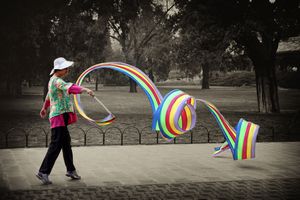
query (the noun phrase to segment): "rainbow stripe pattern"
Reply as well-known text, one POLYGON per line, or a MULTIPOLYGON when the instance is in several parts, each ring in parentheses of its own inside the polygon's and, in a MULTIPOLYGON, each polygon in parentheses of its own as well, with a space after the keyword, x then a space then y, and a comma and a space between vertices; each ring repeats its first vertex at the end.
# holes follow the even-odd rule
POLYGON ((226 140, 220 147, 215 148, 214 156, 216 156, 222 152, 230 148, 233 155, 233 160, 240 160, 254 158, 255 156, 255 148, 256 140, 259 128, 259 126, 251 122, 249 122, 241 118, 235 128, 232 127, 214 105, 206 101, 201 99, 196 100, 203 102, 211 113, 215 118, 226 140))
MULTIPOLYGON (((194 127, 196 115, 195 114, 196 103, 194 98, 179 90, 175 90, 170 92, 164 99, 157 88, 147 75, 139 69, 133 66, 123 63, 117 62, 112 63, 102 63, 92 66, 83 72, 79 77, 76 82, 77 85, 81 85, 85 77, 91 72, 98 69, 110 69, 118 71, 126 75, 134 80, 143 90, 147 96, 152 108, 153 114, 154 112, 153 118, 152 129, 155 130, 160 131, 162 136, 167 140, 173 139, 180 134, 192 129, 194 127)), ((100 126, 108 125, 113 122, 115 118, 112 114, 101 120, 94 120, 88 117, 85 113, 81 104, 80 97, 79 93, 78 95, 74 95, 74 99, 75 105, 79 113, 90 122, 95 123, 100 126)))
MULTIPOLYGON (((159 91, 149 77, 139 69, 128 64, 117 62, 110 62, 108 63, 102 63, 92 66, 83 72, 79 77, 76 82, 77 85, 81 85, 84 78, 91 72, 98 69, 110 69, 118 71, 126 75, 135 81, 140 86, 147 96, 153 112, 153 116, 152 129, 160 132, 163 138, 169 141, 186 132, 194 128, 196 121, 196 102, 197 100, 205 104, 208 109, 215 118, 226 140, 226 141, 222 146, 215 148, 214 157, 226 150, 231 149, 234 160, 239 160, 253 158, 255 157, 255 144, 259 126, 243 119, 240 119, 236 127, 233 128, 214 105, 202 99, 196 99, 182 91, 177 89, 171 91, 163 98, 159 91)), ((105 118, 101 120, 93 120, 86 115, 80 101, 80 96, 78 93, 74 98, 75 105, 79 113, 90 122, 102 126, 107 125, 111 123, 115 120, 115 116, 111 113, 105 118)))
POLYGON ((196 103, 195 99, 187 94, 180 90, 176 89, 168 93, 163 100, 154 114, 154 120, 153 118, 152 128, 154 129, 155 125, 158 124, 161 135, 167 140, 171 140, 180 135, 194 128, 196 120, 196 115, 195 111, 196 107, 196 103))
MULTIPOLYGON (((147 75, 142 72, 142 71, 135 67, 124 63, 119 63, 115 62, 117 63, 102 63, 94 65, 85 70, 78 78, 76 82, 77 85, 81 85, 85 77, 91 72, 98 69, 110 69, 118 71, 128 76, 138 83, 137 84, 143 89, 143 90, 147 96, 150 102, 152 109, 153 113, 156 110, 161 102, 162 98, 161 94, 159 92, 153 82, 149 79, 147 75)), ((75 96, 74 94, 74 100, 75 106, 80 114, 89 121, 93 123, 95 123, 100 126, 108 125, 114 121, 115 117, 112 115, 107 116, 105 119, 99 120, 94 120, 88 117, 85 113, 81 104, 80 98, 80 94, 76 94, 75 96)))

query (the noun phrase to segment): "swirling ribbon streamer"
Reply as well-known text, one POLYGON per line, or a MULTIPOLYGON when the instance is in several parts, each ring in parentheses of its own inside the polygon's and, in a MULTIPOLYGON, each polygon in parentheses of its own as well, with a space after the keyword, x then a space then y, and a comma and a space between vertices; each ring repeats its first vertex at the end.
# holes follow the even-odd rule
MULTIPOLYGON (((194 128, 196 121, 196 99, 191 96, 180 90, 176 89, 170 92, 163 98, 159 91, 149 77, 136 67, 124 63, 116 62, 110 62, 97 64, 87 69, 81 74, 76 82, 76 84, 80 85, 87 74, 98 69, 110 69, 118 71, 126 75, 135 81, 140 86, 147 96, 153 112, 153 116, 152 129, 160 132, 163 138, 169 141, 186 132, 194 128)), ((222 146, 216 148, 214 155, 215 156, 228 149, 231 149, 233 156, 235 160, 254 158, 255 154, 255 144, 259 126, 241 118, 235 129, 230 126, 230 125, 214 105, 202 99, 197 99, 199 101, 205 104, 208 109, 213 115, 217 121, 221 129, 226 141, 222 146)), ((74 96, 75 105, 80 114, 85 118, 91 122, 101 126, 109 124, 113 122, 115 118, 113 114, 109 113, 107 117, 101 120, 93 120, 86 115, 80 101, 80 95, 78 94, 74 96)))
POLYGON ((214 156, 216 156, 222 152, 230 148, 233 155, 233 160, 239 160, 253 158, 255 157, 255 145, 258 132, 259 126, 251 122, 249 122, 241 118, 238 123, 234 129, 214 105, 206 101, 201 99, 196 99, 204 104, 215 118, 226 140, 220 147, 215 148, 214 156))
POLYGON ((155 112, 152 125, 153 130, 156 126, 157 123, 159 127, 158 131, 159 130, 162 136, 167 140, 171 140, 180 135, 194 128, 196 120, 196 115, 195 111, 196 107, 196 102, 194 98, 185 93, 180 90, 173 90, 167 94, 158 108, 155 112))
MULTIPOLYGON (((146 74, 145 74, 139 69, 133 66, 124 63, 120 63, 114 62, 116 63, 101 63, 90 67, 83 72, 79 77, 76 82, 77 85, 81 85, 85 77, 91 72, 98 69, 110 69, 118 71, 126 75, 134 80, 143 90, 147 96, 150 102, 152 109, 153 112, 155 112, 160 104, 162 99, 161 95, 154 84, 146 74)), ((97 121, 90 118, 86 115, 81 104, 80 97, 79 93, 78 95, 74 95, 74 99, 75 105, 80 114, 89 121, 93 123, 95 123, 100 126, 109 124, 113 121, 112 116, 109 116, 104 119, 97 121)))

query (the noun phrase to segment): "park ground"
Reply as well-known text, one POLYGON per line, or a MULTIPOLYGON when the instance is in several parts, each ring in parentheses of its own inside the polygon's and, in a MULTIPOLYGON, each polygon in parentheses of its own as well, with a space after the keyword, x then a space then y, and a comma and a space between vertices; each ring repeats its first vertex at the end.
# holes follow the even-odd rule
MULTIPOLYGON (((260 141, 299 141, 299 129, 298 125, 299 119, 300 101, 300 90, 279 88, 279 97, 281 110, 281 114, 263 114, 257 112, 257 104, 255 87, 248 86, 240 87, 212 87, 208 90, 202 90, 197 86, 162 86, 157 87, 163 96, 173 89, 177 88, 182 90, 196 98, 200 98, 208 101, 214 104, 231 124, 233 127, 241 117, 260 125, 260 130, 259 137, 260 141)), ((116 127, 123 129, 129 126, 133 126, 140 130, 146 127, 149 129, 147 136, 143 141, 148 144, 155 140, 151 137, 152 109, 145 93, 138 88, 138 93, 128 93, 129 88, 124 86, 120 87, 101 87, 96 91, 96 95, 116 117, 115 123, 102 128, 105 129, 116 127), (149 142, 144 140, 152 140, 149 142)), ((2 117, 0 124, 0 131, 1 135, 0 144, 1 147, 5 146, 5 134, 12 128, 20 128, 19 131, 15 130, 15 135, 11 135, 11 141, 19 137, 17 136, 23 134, 20 129, 27 131, 29 128, 42 127, 45 131, 49 132, 49 123, 47 119, 41 119, 39 116, 39 111, 42 105, 42 87, 34 87, 30 88, 24 88, 24 96, 12 99, 5 97, 1 97, 0 101, 2 117)), ((197 132, 201 132, 204 126, 212 134, 211 138, 211 142, 223 142, 223 137, 215 120, 203 105, 198 104, 197 109, 197 120, 194 139, 199 142, 208 141, 200 135, 197 136, 197 132)), ((106 117, 106 112, 97 102, 87 95, 82 95, 82 104, 87 114, 95 119, 100 119, 106 117)), ((71 131, 73 145, 82 145, 83 140, 83 136, 79 134, 80 129, 87 130, 92 127, 85 119, 79 116, 79 122, 69 127, 74 131, 71 131)), ((115 128, 106 137, 106 144, 120 144, 120 134, 114 134, 115 128)), ((135 132, 133 137, 130 130, 125 136, 124 141, 125 144, 137 144, 137 137, 135 132)), ((100 144, 101 139, 97 133, 91 133, 91 136, 87 138, 91 145, 96 144, 100 144)), ((41 136, 40 130, 36 129, 32 135, 37 137, 41 136)), ((43 146, 44 141, 35 140, 36 146, 43 146)), ((182 143, 190 143, 183 134, 182 139, 182 143)), ((11 144, 20 142, 24 143, 24 138, 19 141, 12 141, 11 144)))
MULTIPOLYGON (((300 91, 295 89, 279 89, 279 95, 281 110, 281 114, 262 114, 257 112, 255 87, 248 86, 240 87, 213 87, 209 90, 200 90, 198 86, 159 86, 162 96, 173 89, 178 88, 197 98, 201 98, 211 102, 217 106, 228 121, 233 125, 242 117, 261 126, 258 139, 255 159, 240 161, 233 161, 229 150, 216 159, 212 157, 213 148, 219 145, 224 139, 218 128, 214 119, 202 104, 197 106, 197 124, 194 135, 195 144, 188 144, 189 134, 184 137, 178 139, 177 144, 161 145, 143 145, 144 144, 155 144, 155 139, 150 129, 147 138, 143 136, 142 145, 136 145, 136 135, 130 135, 132 131, 125 132, 124 146, 120 146, 120 136, 112 132, 106 136, 106 146, 102 143, 99 134, 87 135, 88 148, 82 144, 82 137, 76 130, 89 130, 92 126, 79 116, 78 124, 70 126, 75 163, 83 179, 78 182, 71 181, 63 175, 65 171, 61 154, 51 174, 53 185, 43 186, 34 176, 46 151, 43 139, 39 140, 41 132, 38 128, 32 135, 35 140, 34 146, 43 148, 5 148, 5 133, 15 127, 10 135, 10 142, 16 142, 17 147, 25 147, 17 144, 25 142, 21 131, 36 127, 41 127, 49 133, 49 122, 39 118, 39 111, 42 105, 42 87, 25 88, 23 97, 13 99, 1 97, 1 136, 0 163, 0 189, 1 199, 142 199, 299 199, 300 194, 299 187, 300 181, 299 164, 299 131, 298 127, 300 104, 299 106, 300 91), (210 139, 215 144, 207 144, 205 135, 201 134, 201 126, 207 127, 210 132, 216 135, 210 139), (270 126, 275 128, 276 137, 272 137, 270 126), (20 136, 21 139, 14 140, 20 136)), ((118 117, 114 123, 104 128, 113 130, 114 126, 123 130, 130 125, 140 129, 151 125, 152 119, 152 111, 146 96, 140 89, 137 94, 128 93, 128 87, 100 87, 95 95, 118 117)), ((106 115, 104 110, 92 99, 86 95, 82 95, 82 101, 88 114, 95 118, 100 118, 106 115)), ((160 140, 160 143, 167 143, 160 140)))
POLYGON ((45 153, 47 148, 32 148, 4 149, 0 150, 0 189, 1 199, 26 199, 30 200, 37 199, 145 199, 251 199, 299 199, 300 193, 299 142, 277 142, 275 143, 258 143, 256 147, 256 155, 255 159, 234 161, 230 151, 225 152, 217 158, 212 157, 213 148, 218 144, 189 144, 167 145, 149 145, 73 147, 75 165, 83 178, 79 181, 72 181, 65 177, 65 168, 61 154, 50 176, 54 184, 43 186, 34 174, 38 169, 45 153))

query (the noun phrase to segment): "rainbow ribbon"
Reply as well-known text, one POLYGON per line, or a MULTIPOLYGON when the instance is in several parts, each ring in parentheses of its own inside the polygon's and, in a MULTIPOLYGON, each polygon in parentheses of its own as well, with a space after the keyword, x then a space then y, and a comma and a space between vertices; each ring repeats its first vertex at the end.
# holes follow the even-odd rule
MULTIPOLYGON (((140 86, 147 96, 153 112, 153 116, 152 129, 160 132, 163 138, 169 141, 184 133, 189 131, 194 128, 196 121, 196 99, 182 91, 177 89, 171 91, 163 98, 159 91, 149 77, 139 69, 128 64, 117 62, 111 62, 107 63, 102 63, 92 66, 83 72, 79 77, 75 83, 80 86, 86 75, 95 70, 100 69, 110 69, 118 71, 126 75, 135 81, 140 86)), ((221 129, 226 141, 221 147, 217 147, 214 156, 230 148, 235 160, 254 158, 255 154, 255 144, 259 126, 253 123, 241 119, 237 125, 236 129, 232 128, 215 106, 205 100, 197 99, 199 101, 205 104, 206 106, 216 119, 221 129)), ((89 121, 100 126, 108 125, 115 120, 115 116, 111 113, 105 118, 101 120, 93 120, 86 115, 81 104, 80 97, 78 93, 74 98, 75 105, 80 114, 89 121)))
POLYGON ((259 128, 259 126, 251 122, 249 122, 241 118, 235 128, 230 125, 224 117, 214 105, 206 101, 201 99, 196 99, 204 104, 215 118, 226 140, 220 147, 215 148, 214 157, 221 153, 229 149, 230 148, 233 155, 233 160, 240 160, 254 158, 255 156, 255 148, 256 140, 259 128))
POLYGON ((167 94, 158 108, 154 113, 153 121, 152 125, 152 129, 158 130, 165 139, 169 141, 182 134, 194 128, 196 120, 196 115, 195 111, 196 107, 196 102, 194 98, 185 93, 180 90, 176 89, 177 90, 173 90, 167 94), (157 123, 159 128, 157 129, 157 123))
MULTIPOLYGON (((120 63, 116 62, 114 63, 101 63, 90 67, 83 72, 79 77, 76 82, 77 85, 81 85, 82 82, 87 75, 91 72, 98 69, 110 69, 118 71, 128 76, 134 80, 143 90, 147 96, 150 102, 152 109, 154 113, 160 104, 162 99, 161 95, 154 84, 146 74, 145 74, 139 69, 133 66, 124 63, 120 63)), ((113 122, 115 118, 114 119, 114 115, 108 116, 104 119, 97 121, 90 118, 86 115, 81 104, 80 98, 80 94, 76 94, 75 96, 74 94, 74 102, 77 109, 80 114, 85 118, 92 123, 96 123, 97 125, 102 126, 107 125, 113 122)))

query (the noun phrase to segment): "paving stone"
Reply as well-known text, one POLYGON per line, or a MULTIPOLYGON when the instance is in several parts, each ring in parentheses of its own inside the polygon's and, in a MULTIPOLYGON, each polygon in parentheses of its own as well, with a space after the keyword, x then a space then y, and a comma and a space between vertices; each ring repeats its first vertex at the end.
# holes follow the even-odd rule
POLYGON ((65 176, 65 168, 61 154, 50 176, 53 185, 44 186, 36 179, 35 174, 46 152, 46 148, 18 149, 0 149, 0 199, 105 199, 237 199, 299 199, 300 171, 299 142, 292 143, 257 143, 257 156, 254 160, 238 161, 233 161, 230 155, 216 159, 210 156, 215 144, 171 145, 156 145, 146 146, 142 145, 126 146, 78 147, 73 148, 76 167, 83 178, 79 181, 72 181, 65 176))

